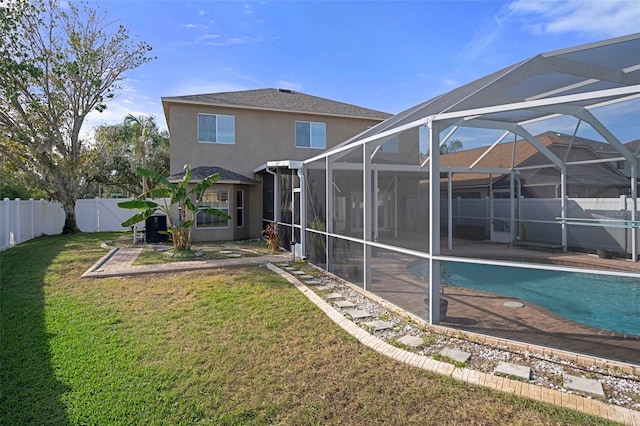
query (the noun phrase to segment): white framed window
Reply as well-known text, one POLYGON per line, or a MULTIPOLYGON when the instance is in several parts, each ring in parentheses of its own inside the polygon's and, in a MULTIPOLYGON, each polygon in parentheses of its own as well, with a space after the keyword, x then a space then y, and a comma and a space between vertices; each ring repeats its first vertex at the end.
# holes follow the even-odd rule
POLYGON ((324 149, 326 148, 326 123, 296 121, 295 125, 296 147, 324 149))
POLYGON ((394 135, 382 144, 380 148, 380 152, 391 153, 397 153, 398 151, 398 135, 394 135))
POLYGON ((203 143, 235 144, 235 117, 228 115, 221 115, 198 113, 198 142, 203 143))
MULTIPOLYGON (((200 205, 203 207, 215 208, 229 214, 229 191, 225 189, 224 190, 208 189, 203 195, 200 205)), ((229 220, 225 218, 216 216, 203 212, 199 212, 196 217, 196 228, 229 228, 229 220)))
POLYGON ((236 227, 240 228, 244 226, 244 191, 240 190, 236 192, 236 227))

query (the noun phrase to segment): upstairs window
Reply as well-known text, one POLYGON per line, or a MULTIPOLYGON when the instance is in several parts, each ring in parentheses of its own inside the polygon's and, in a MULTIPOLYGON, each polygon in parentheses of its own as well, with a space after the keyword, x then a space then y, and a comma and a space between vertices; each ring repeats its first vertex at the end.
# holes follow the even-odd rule
POLYGON ((198 114, 198 141, 203 143, 235 144, 235 116, 224 115, 204 114, 198 114))
POLYGON ((306 122, 295 122, 296 142, 296 147, 324 149, 326 148, 326 123, 306 122))

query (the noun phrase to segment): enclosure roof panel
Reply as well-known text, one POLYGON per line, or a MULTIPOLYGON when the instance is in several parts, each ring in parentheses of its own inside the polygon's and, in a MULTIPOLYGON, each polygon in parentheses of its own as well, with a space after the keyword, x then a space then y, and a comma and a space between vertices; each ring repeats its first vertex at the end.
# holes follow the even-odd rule
MULTIPOLYGON (((626 88, 626 92, 605 97, 577 100, 564 105, 588 107, 607 101, 614 101, 640 93, 640 33, 630 35, 551 52, 543 53, 500 70, 432 99, 424 102, 394 116, 350 139, 334 149, 419 120, 447 113, 453 113, 492 107, 498 105, 507 105, 549 99, 562 96, 588 94, 601 90, 626 88)), ((486 114, 481 118, 506 123, 520 123, 524 120, 543 118, 551 115, 549 109, 532 107, 486 114)))

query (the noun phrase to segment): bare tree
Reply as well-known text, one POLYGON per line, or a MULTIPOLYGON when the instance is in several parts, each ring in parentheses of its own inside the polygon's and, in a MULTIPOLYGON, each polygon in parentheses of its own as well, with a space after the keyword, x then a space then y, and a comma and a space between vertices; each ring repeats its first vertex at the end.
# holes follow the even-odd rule
POLYGON ((78 232, 75 215, 75 206, 84 177, 83 172, 87 165, 87 142, 81 138, 80 132, 86 117, 93 110, 104 111, 108 100, 114 96, 127 72, 153 59, 149 54, 151 48, 147 43, 132 41, 127 29, 107 19, 106 12, 65 3, 65 7, 53 0, 13 0, 0 7, 0 128, 1 138, 0 153, 31 178, 31 183, 62 204, 66 215, 63 233, 78 232))

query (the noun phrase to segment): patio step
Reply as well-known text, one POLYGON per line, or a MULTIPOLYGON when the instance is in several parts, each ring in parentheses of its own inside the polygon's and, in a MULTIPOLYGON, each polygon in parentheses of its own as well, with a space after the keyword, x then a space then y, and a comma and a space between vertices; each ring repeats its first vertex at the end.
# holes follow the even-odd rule
POLYGON ((503 375, 518 377, 526 380, 530 380, 531 376, 531 368, 506 362, 500 362, 496 368, 495 373, 505 374, 503 375))
POLYGON ((464 352, 453 348, 445 347, 440 353, 441 356, 446 357, 456 362, 467 363, 471 357, 471 353, 464 352))
POLYGON ((602 385, 598 380, 585 378, 581 377, 564 374, 564 386, 577 391, 580 391, 603 397, 605 397, 602 385))
POLYGON ((373 328, 374 331, 381 331, 393 328, 393 324, 389 322, 380 320, 375 320, 373 321, 365 322, 363 325, 367 327, 373 328))
POLYGON ((397 340, 399 341, 398 342, 402 344, 407 346, 414 347, 414 348, 420 346, 424 344, 424 340, 421 338, 416 336, 410 335, 406 335, 397 340))

